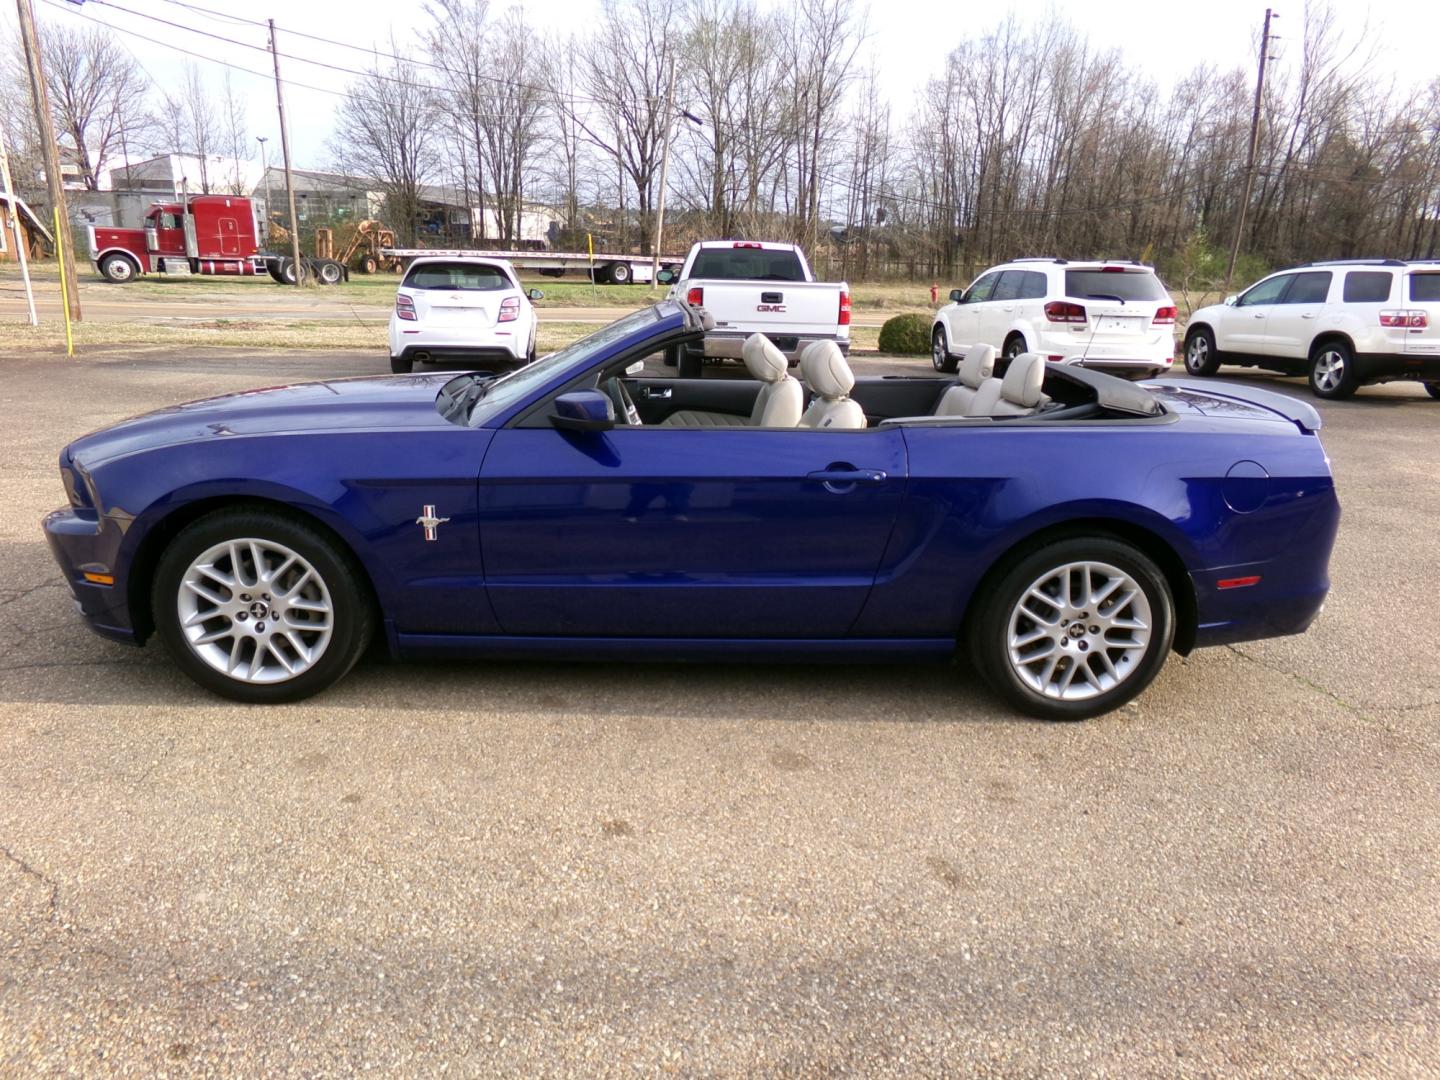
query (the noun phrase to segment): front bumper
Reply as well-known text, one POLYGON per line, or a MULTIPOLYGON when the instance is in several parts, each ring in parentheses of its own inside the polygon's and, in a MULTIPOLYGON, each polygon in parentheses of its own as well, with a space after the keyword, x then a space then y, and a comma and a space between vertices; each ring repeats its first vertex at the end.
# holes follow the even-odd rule
POLYGON ((47 540, 73 598, 77 609, 91 629, 107 638, 129 644, 142 644, 133 626, 123 577, 114 565, 111 553, 115 547, 115 538, 106 533, 113 525, 103 525, 94 515, 67 508, 51 512, 41 520, 47 540), (86 573, 112 576, 115 584, 103 584, 87 580, 86 573))

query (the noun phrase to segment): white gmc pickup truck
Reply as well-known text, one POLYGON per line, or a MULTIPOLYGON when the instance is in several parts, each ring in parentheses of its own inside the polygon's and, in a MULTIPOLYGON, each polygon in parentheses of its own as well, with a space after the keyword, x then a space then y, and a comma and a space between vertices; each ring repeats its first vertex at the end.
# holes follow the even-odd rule
POLYGON ((694 307, 702 307, 714 318, 714 329, 706 333, 702 350, 666 358, 679 364, 681 376, 698 377, 703 360, 741 359, 743 341, 756 331, 764 334, 784 353, 793 366, 804 347, 816 340, 834 340, 845 354, 849 353, 851 306, 848 283, 817 283, 799 246, 789 244, 725 240, 694 244, 669 292, 669 298, 682 299, 694 307))

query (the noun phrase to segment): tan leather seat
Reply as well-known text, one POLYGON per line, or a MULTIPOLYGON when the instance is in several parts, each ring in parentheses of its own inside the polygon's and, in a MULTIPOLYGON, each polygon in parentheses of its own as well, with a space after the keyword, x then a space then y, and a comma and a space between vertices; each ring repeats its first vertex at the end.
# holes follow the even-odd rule
POLYGON ((862 429, 868 425, 862 408, 847 396, 854 385, 854 376, 838 346, 833 341, 820 341, 809 344, 802 353, 800 363, 803 379, 816 396, 798 423, 801 428, 862 429))
POLYGON ((1042 391, 1045 372, 1045 360, 1040 354, 1022 353, 1014 358, 1002 379, 991 377, 980 389, 967 416, 1013 416, 1033 413, 1050 400, 1042 391))
POLYGON ((799 381, 789 375, 787 360, 783 353, 762 334, 756 333, 746 339, 742 351, 743 358, 750 375, 762 383, 749 419, 733 415, 695 410, 681 410, 668 416, 660 426, 712 427, 746 426, 794 428, 801 419, 803 404, 803 390, 799 381))
POLYGON ((960 365, 958 383, 944 392, 934 412, 935 416, 970 416, 969 410, 974 403, 980 389, 988 379, 993 378, 996 350, 992 345, 977 343, 968 349, 960 365))

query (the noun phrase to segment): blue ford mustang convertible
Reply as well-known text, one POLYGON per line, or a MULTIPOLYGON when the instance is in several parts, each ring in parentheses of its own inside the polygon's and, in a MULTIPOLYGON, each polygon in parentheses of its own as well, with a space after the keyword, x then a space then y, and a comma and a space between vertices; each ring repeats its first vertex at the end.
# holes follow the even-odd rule
POLYGON ((138 644, 157 634, 182 668, 206 688, 245 702, 280 702, 312 695, 343 677, 377 634, 397 657, 744 659, 969 659, 999 695, 1035 716, 1078 719, 1113 709, 1144 690, 1173 650, 1302 632, 1320 610, 1340 511, 1310 405, 1257 389, 1171 381, 1140 385, 1022 355, 999 380, 980 346, 954 382, 926 377, 853 378, 839 351, 815 345, 802 357, 803 387, 763 338, 746 346, 752 380, 649 378, 640 362, 701 338, 705 313, 669 301, 627 316, 565 350, 498 378, 478 373, 365 378, 266 389, 182 405, 123 422, 75 441, 59 455, 69 506, 47 516, 43 527, 83 615, 100 634, 138 644))

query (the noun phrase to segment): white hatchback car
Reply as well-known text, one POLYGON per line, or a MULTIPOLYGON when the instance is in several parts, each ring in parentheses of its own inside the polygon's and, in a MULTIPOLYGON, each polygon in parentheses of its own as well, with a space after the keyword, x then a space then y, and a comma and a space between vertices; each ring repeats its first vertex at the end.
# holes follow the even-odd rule
POLYGON ((1440 400, 1440 262, 1371 259, 1313 263, 1272 274, 1226 302, 1197 310, 1189 320, 1185 342, 1185 367, 1191 375, 1213 375, 1222 364, 1236 364, 1307 376, 1313 394, 1324 399, 1347 399, 1362 385, 1398 380, 1420 381, 1431 396, 1440 400))
POLYGON ((1000 352, 997 374, 1019 353, 1036 352, 1048 361, 1076 364, 1134 380, 1166 373, 1174 363, 1177 308, 1151 266, 1134 262, 1076 261, 1047 258, 1025 258, 991 268, 979 276, 968 289, 951 291, 950 302, 936 312, 932 326, 932 360, 937 371, 955 373, 960 358, 972 344, 990 344, 1000 352))
POLYGON ((512 266, 503 260, 461 256, 418 257, 410 264, 399 287, 389 326, 390 367, 394 373, 410 373, 416 363, 444 360, 462 361, 483 368, 514 368, 534 361, 538 318, 530 301, 544 297, 540 290, 523 290, 512 266))

